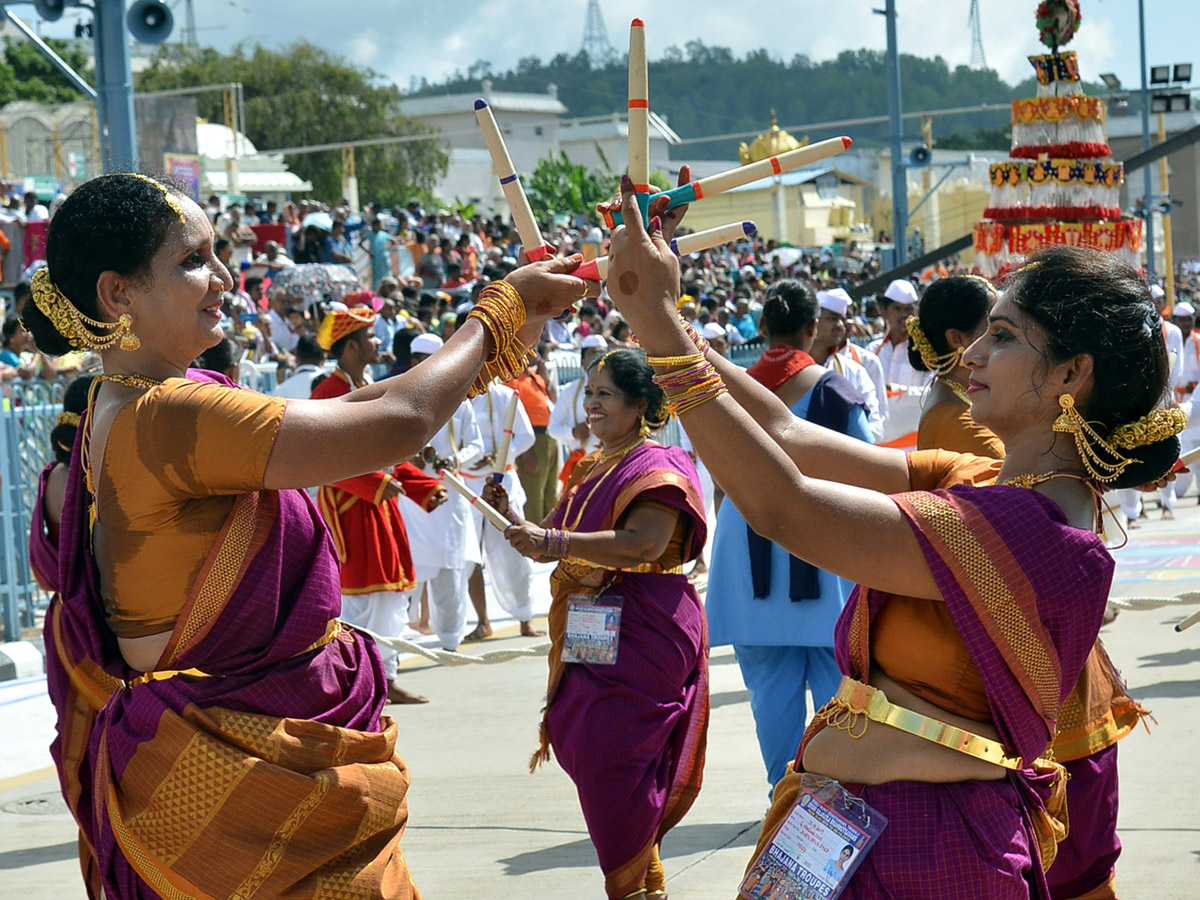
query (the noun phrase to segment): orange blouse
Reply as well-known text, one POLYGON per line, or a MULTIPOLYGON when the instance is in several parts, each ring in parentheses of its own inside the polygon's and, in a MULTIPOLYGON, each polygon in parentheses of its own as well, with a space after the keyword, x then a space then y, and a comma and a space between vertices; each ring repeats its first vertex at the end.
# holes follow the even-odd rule
MULTIPOLYGON (((979 721, 990 721, 991 717, 981 676, 971 658, 945 603, 941 601, 892 595, 883 604, 871 625, 870 638, 871 657, 887 676, 918 696, 952 713, 979 721)), ((987 484, 993 482, 1001 465, 1000 460, 930 449, 908 453, 911 487, 915 491, 929 491, 956 484, 987 484)))
POLYGON ((970 413, 970 408, 956 399, 950 399, 934 405, 923 412, 919 425, 917 444, 918 450, 940 449, 995 459, 1004 459, 1004 443, 987 428, 975 422, 970 413))
POLYGON ((102 464, 94 468, 97 518, 93 536, 106 616, 111 629, 120 637, 139 637, 171 630, 203 564, 238 495, 262 489, 265 471, 286 404, 285 399, 174 377, 136 398, 118 412, 107 438, 102 464))

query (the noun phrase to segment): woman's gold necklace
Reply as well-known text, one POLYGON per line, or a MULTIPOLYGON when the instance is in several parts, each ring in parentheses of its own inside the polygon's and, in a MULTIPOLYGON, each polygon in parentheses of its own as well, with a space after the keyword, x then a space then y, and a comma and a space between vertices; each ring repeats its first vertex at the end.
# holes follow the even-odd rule
POLYGON ((611 452, 601 451, 598 462, 602 462, 623 456, 645 442, 646 436, 640 436, 629 443, 611 452))
POLYGON ((99 376, 98 381, 107 381, 124 386, 145 389, 149 389, 163 384, 163 380, 155 379, 139 374, 127 374, 113 373, 99 376))
POLYGON ((970 408, 972 403, 965 386, 949 377, 944 376, 938 379, 944 385, 959 399, 970 408))

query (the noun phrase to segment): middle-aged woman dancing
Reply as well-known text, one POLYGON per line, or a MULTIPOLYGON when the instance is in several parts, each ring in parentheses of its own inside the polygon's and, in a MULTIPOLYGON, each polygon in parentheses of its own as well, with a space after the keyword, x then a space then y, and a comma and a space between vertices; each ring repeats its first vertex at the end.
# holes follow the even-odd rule
POLYGON ((981 276, 956 276, 936 281, 927 288, 920 301, 919 314, 908 318, 908 359, 914 370, 933 373, 934 378, 925 397, 917 434, 917 450, 940 449, 1002 459, 1004 446, 993 433, 972 419, 967 388, 970 372, 962 360, 965 349, 987 330, 989 312, 997 297, 995 288, 981 276))
POLYGON ((302 898, 338 894, 399 899, 418 895, 398 843, 407 818, 408 771, 395 751, 397 727, 381 713, 387 689, 376 645, 341 626, 338 567, 327 529, 302 487, 383 468, 416 453, 482 377, 505 374, 524 364, 516 342, 535 340, 543 321, 582 295, 585 283, 568 275, 577 258, 524 266, 486 297, 433 365, 360 391, 344 401, 288 401, 238 389, 216 374, 186 370, 190 361, 221 339, 221 292, 231 289, 229 274, 214 252, 212 227, 199 207, 175 190, 143 175, 111 175, 85 182, 65 201, 49 226, 46 268, 39 272, 23 318, 41 348, 52 355, 83 348, 99 351, 104 365, 71 455, 58 539, 60 602, 46 628, 54 642, 52 691, 75 690, 97 710, 90 734, 73 728, 70 749, 91 790, 63 791, 81 828, 81 858, 94 857, 104 895, 115 900, 167 896, 263 896, 302 898))
MULTIPOLYGON (((686 452, 648 440, 650 431, 665 424, 663 397, 641 352, 621 349, 608 352, 588 368, 584 406, 590 427, 602 448, 577 462, 559 502, 543 527, 518 519, 506 532, 512 546, 527 556, 560 559, 551 579, 549 682, 539 750, 532 765, 549 758, 550 746, 575 784, 610 898, 667 896, 659 846, 664 834, 684 817, 700 790, 709 710, 706 625, 702 605, 681 566, 699 555, 706 540, 705 511, 694 466, 686 452), (590 596, 601 608, 620 605, 618 632, 615 663, 562 661, 579 604, 590 596)), ((483 494, 507 513, 507 497, 492 484, 483 494)))
POLYGON ((1138 273, 1107 255, 1070 248, 1045 251, 1019 272, 989 318, 989 330, 966 351, 974 416, 1005 442, 1003 463, 938 451, 905 453, 858 442, 798 420, 771 394, 692 340, 677 318, 678 268, 657 216, 643 229, 630 183, 622 181, 624 229, 615 234, 609 286, 657 368, 667 374, 668 395, 701 456, 752 527, 802 558, 860 583, 838 623, 836 651, 845 680, 837 695, 814 719, 788 776, 777 787, 755 858, 765 851, 805 785, 833 779, 889 820, 876 845, 857 857, 845 897, 1043 898, 1049 895, 1045 875, 1062 832, 1062 767, 1042 757, 1054 735, 1059 708, 1074 686, 1099 631, 1114 568, 1097 534, 1096 485, 1144 484, 1166 473, 1178 454, 1179 411, 1156 409, 1167 387, 1169 365, 1157 313, 1138 273))
MULTIPOLYGON (((1114 897, 1114 867, 1122 845, 1117 836, 1118 785, 1117 742, 1131 732, 1146 711, 1129 696, 1100 639, 1096 640, 1077 683, 1058 713, 1052 756, 1068 773, 1067 798, 1072 823, 1066 838, 1058 844, 1054 864, 1046 874, 1052 900, 1103 900, 1114 897)), ((990 283, 974 277, 956 277, 935 282, 922 297, 919 319, 909 318, 909 357, 914 367, 939 374, 938 383, 949 382, 945 394, 936 386, 931 389, 932 405, 926 405, 918 433, 918 448, 948 450, 996 459, 1004 459, 1004 445, 988 428, 972 419, 970 397, 964 392, 970 371, 960 362, 967 345, 987 330, 987 314, 996 297, 990 283)))

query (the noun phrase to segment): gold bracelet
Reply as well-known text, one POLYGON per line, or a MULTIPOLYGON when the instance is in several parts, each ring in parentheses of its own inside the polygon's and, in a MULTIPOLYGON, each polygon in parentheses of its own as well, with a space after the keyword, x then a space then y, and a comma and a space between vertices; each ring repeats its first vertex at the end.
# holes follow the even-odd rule
POLYGON ((653 357, 647 356, 646 360, 649 365, 656 368, 663 368, 681 366, 692 366, 706 361, 706 356, 702 353, 697 353, 684 356, 662 357, 653 357))

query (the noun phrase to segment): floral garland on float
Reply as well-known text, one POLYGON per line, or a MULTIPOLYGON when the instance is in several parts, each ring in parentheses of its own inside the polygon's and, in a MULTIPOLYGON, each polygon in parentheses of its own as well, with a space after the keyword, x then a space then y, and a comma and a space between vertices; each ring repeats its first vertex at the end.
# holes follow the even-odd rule
POLYGON ((1060 50, 1077 32, 1081 19, 1078 0, 1045 0, 1037 5, 1036 17, 1039 39, 1051 52, 1028 57, 1037 75, 1037 96, 1013 101, 1011 110, 1012 132, 1011 159, 989 166, 991 193, 982 219, 974 229, 975 271, 1001 284, 1025 258, 1043 248, 1060 245, 1079 246, 1117 254, 1135 266, 1140 266, 1142 220, 1122 215, 1119 192, 1124 176, 1123 165, 1112 160, 1106 132, 1107 109, 1103 101, 1083 94, 1076 53, 1060 50))

